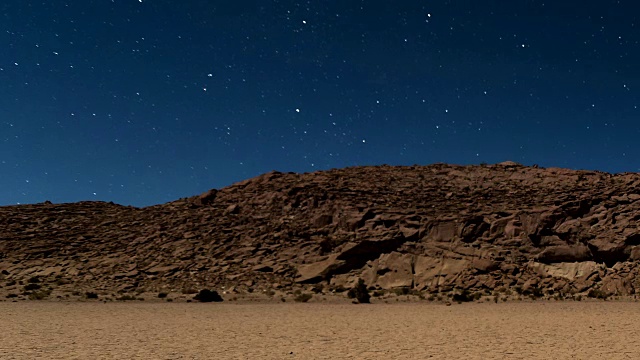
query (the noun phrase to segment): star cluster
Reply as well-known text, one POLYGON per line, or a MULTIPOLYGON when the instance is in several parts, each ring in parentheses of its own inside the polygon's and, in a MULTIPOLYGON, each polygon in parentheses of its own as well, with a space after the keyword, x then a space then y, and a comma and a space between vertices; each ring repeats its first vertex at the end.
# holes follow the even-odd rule
POLYGON ((466 164, 512 160, 527 164, 613 171, 639 171, 637 138, 640 133, 638 100, 640 51, 639 5, 632 1, 445 1, 250 1, 238 2, 142 0, 34 1, 7 0, 0 7, 0 117, 0 204, 101 200, 140 206, 165 202, 220 187, 272 170, 305 172, 347 166, 384 164, 403 165, 443 162, 466 164))

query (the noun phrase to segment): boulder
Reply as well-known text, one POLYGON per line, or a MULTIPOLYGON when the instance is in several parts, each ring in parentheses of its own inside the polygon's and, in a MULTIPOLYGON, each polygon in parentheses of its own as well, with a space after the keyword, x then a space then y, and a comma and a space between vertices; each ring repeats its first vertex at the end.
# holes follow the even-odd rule
POLYGON ((494 271, 500 269, 500 264, 497 262, 490 259, 482 258, 472 258, 469 265, 479 273, 486 273, 494 271))
POLYGON ((546 264, 533 262, 528 265, 528 268, 537 272, 542 277, 547 277, 549 276, 559 278, 564 278, 570 280, 574 280, 583 277, 588 277, 598 272, 603 266, 591 261, 585 261, 583 262, 574 262, 546 264))
POLYGON ((378 260, 376 272, 377 276, 375 282, 380 288, 384 289, 403 288, 401 287, 411 288, 413 285, 413 276, 412 272, 413 264, 413 255, 409 254, 404 254, 396 252, 381 255, 378 260))
POLYGON ((623 239, 618 238, 614 235, 604 234, 588 242, 587 244, 593 255, 594 260, 598 262, 605 263, 608 267, 612 267, 617 263, 626 261, 629 259, 632 247, 627 247, 623 239))
POLYGON ((322 214, 317 216, 313 219, 312 223, 314 227, 321 228, 332 224, 333 222, 333 216, 329 214, 322 214))
POLYGON ((559 245, 547 247, 535 257, 537 261, 548 264, 554 263, 573 262, 581 262, 591 260, 592 258, 591 252, 587 246, 580 244, 574 245, 559 245))
POLYGON ((453 284, 459 275, 463 273, 468 268, 469 264, 469 260, 441 259, 431 257, 417 256, 415 260, 414 271, 414 287, 418 290, 424 290, 437 291, 441 286, 453 284))
POLYGON ((338 259, 338 254, 333 254, 324 260, 310 264, 299 265, 297 269, 298 273, 296 280, 297 283, 316 283, 328 279, 341 267, 346 263, 346 261, 338 259))
POLYGON ((627 296, 631 295, 635 293, 634 289, 631 285, 630 282, 625 279, 615 275, 609 275, 602 279, 602 284, 600 289, 608 295, 623 296, 627 296))

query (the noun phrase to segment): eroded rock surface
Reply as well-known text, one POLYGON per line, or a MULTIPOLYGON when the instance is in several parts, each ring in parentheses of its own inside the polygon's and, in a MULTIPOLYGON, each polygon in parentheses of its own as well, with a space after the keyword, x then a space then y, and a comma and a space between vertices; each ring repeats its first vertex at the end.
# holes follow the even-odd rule
POLYGON ((303 174, 272 172, 217 190, 165 204, 143 208, 126 207, 109 203, 85 202, 66 204, 41 204, 0 207, 0 288, 7 289, 35 278, 58 289, 124 292, 142 289, 149 291, 176 291, 203 288, 230 289, 234 291, 263 291, 322 285, 326 287, 352 286, 361 277, 370 288, 388 289, 403 288, 426 292, 472 291, 501 288, 535 288, 543 291, 577 293, 598 289, 609 294, 630 295, 640 290, 637 261, 640 257, 640 175, 532 167, 506 162, 494 165, 476 166, 435 165, 404 167, 358 167, 303 174))

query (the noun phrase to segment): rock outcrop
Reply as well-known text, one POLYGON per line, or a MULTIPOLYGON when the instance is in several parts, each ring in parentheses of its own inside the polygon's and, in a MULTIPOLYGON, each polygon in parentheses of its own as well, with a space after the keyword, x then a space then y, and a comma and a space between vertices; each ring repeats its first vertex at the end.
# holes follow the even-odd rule
POLYGON ((612 295, 631 295, 640 290, 638 279, 640 252, 640 174, 628 173, 620 174, 522 166, 512 161, 494 165, 458 166, 441 164, 405 167, 382 166, 349 168, 303 174, 272 172, 218 190, 156 206, 137 208, 99 202, 60 204, 49 203, 0 207, 0 292, 36 279, 62 291, 101 291, 106 292, 161 291, 212 288, 234 291, 266 291, 324 285, 325 289, 350 287, 361 277, 369 288, 402 289, 431 293, 490 290, 500 288, 536 289, 550 293, 583 293, 593 289, 612 295))

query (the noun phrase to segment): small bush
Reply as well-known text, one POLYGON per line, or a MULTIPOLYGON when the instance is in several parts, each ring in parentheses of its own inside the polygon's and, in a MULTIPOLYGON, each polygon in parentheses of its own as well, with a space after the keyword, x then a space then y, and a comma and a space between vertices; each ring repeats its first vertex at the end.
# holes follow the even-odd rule
POLYGON ((41 282, 40 278, 37 276, 33 276, 35 277, 32 277, 27 281, 32 284, 36 284, 41 282))
POLYGON ((221 296, 214 290, 202 289, 193 299, 202 302, 222 302, 223 300, 221 296))
POLYGON ((37 291, 39 292, 34 292, 28 295, 28 298, 31 300, 42 300, 46 298, 50 295, 50 292, 48 291, 37 291))
POLYGON ((393 292, 398 296, 406 295, 410 294, 410 288, 406 287, 399 287, 401 288, 397 288, 393 289, 393 292))
POLYGON ((602 290, 600 289, 592 289, 588 292, 587 296, 591 298, 595 298, 605 300, 608 298, 608 294, 602 290))
POLYGON ((299 302, 307 303, 309 300, 313 298, 313 295, 308 293, 302 293, 296 296, 295 295, 294 301, 299 302))
POLYGON ((531 290, 531 297, 534 298, 540 298, 544 296, 543 290, 542 289, 537 287, 533 287, 531 290))
POLYGON ((6 298, 14 298, 18 297, 18 295, 14 293, 9 293, 11 294, 8 294, 7 293, 6 298))
POLYGON ((6 286, 12 286, 16 285, 16 281, 14 280, 8 282, 7 281, 6 286))
POLYGON ((358 303, 370 303, 370 295, 366 285, 362 279, 358 279, 358 281, 354 288, 350 289, 347 295, 350 298, 355 298, 358 303))
POLYGON ((98 299, 98 294, 94 292, 86 292, 85 295, 87 299, 98 299))
POLYGON ((355 288, 351 288, 353 289, 349 289, 349 291, 347 293, 347 297, 350 299, 354 299, 356 297, 355 288))
POLYGON ((521 286, 516 286, 513 288, 516 293, 520 295, 524 294, 523 293, 522 288, 521 286))
POLYGON ((138 299, 134 296, 128 295, 123 295, 121 296, 116 298, 116 300, 121 301, 131 301, 136 300, 138 299))
POLYGON ((462 290, 461 292, 453 294, 452 300, 459 303, 464 302, 470 302, 474 300, 474 297, 470 293, 468 290, 462 290))
POLYGON ((167 297, 168 295, 167 293, 161 292, 158 294, 158 298, 162 299, 167 297))

